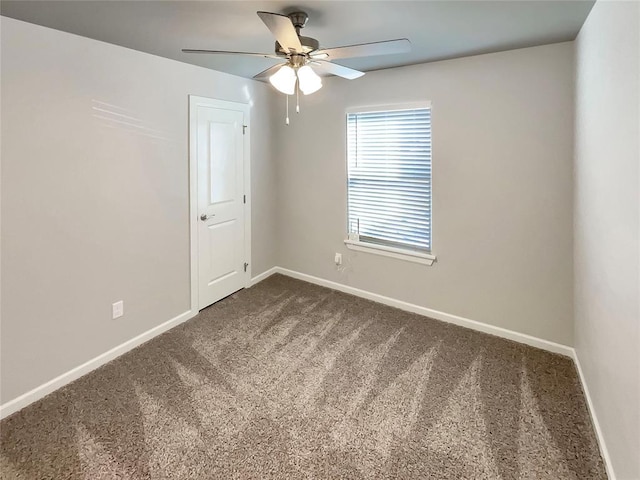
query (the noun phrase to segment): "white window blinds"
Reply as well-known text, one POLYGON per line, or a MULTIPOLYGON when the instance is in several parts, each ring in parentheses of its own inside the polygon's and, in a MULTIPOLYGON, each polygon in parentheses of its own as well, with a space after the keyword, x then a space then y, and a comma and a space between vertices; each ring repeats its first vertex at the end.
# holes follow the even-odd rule
POLYGON ((347 114, 348 198, 348 228, 350 233, 358 233, 360 241, 429 252, 431 248, 431 108, 425 107, 372 112, 351 113, 347 114))

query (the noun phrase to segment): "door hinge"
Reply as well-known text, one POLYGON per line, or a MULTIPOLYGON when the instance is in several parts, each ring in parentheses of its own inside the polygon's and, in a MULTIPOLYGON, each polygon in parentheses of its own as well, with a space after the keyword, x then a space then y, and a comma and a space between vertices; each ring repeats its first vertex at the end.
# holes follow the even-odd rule
POLYGON ((247 268, 249 264, 248 263, 244 263, 244 272, 247 272, 247 268))
POLYGON ((243 203, 246 204, 246 195, 243 195, 243 203))
POLYGON ((247 125, 243 125, 243 135, 246 134, 246 130, 248 126, 247 125))

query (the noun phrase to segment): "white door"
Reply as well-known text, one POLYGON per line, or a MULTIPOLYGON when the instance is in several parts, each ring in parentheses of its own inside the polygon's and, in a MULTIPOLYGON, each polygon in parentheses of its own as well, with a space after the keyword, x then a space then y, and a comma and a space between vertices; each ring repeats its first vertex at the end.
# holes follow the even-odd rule
POLYGON ((238 105, 239 110, 215 107, 217 101, 191 103, 195 110, 197 182, 198 290, 198 309, 202 309, 246 286, 245 242, 244 137, 245 113, 242 105, 238 105))

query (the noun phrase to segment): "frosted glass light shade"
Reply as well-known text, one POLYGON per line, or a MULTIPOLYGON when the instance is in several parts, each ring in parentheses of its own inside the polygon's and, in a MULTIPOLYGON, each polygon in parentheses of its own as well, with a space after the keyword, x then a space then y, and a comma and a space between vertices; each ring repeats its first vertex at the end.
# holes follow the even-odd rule
POLYGON ((321 77, 316 74, 310 66, 306 65, 299 68, 297 73, 298 77, 299 83, 300 88, 305 95, 313 93, 320 89, 322 85, 321 77))
POLYGON ((293 68, 292 68, 287 65, 285 65, 269 78, 270 83, 278 90, 283 93, 289 95, 293 95, 295 91, 296 78, 296 74, 293 68))

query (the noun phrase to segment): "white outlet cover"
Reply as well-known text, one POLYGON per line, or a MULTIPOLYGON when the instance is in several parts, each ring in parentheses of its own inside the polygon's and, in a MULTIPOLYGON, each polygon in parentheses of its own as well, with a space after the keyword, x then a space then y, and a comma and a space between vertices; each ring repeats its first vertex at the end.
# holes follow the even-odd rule
POLYGON ((337 253, 335 254, 335 258, 334 260, 336 265, 341 265, 342 263, 342 255, 341 253, 337 253))
POLYGON ((124 308, 123 301, 119 301, 117 302, 112 304, 112 319, 115 319, 123 316, 124 312, 124 308))

